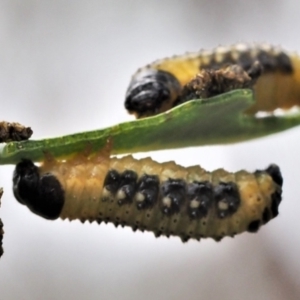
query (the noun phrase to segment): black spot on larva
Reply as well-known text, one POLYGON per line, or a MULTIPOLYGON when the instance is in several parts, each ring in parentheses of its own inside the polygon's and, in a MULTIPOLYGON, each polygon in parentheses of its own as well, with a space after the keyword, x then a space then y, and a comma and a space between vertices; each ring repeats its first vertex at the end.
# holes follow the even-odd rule
POLYGON ((224 183, 226 182, 220 182, 214 189, 216 205, 216 209, 218 217, 220 218, 224 218, 229 216, 233 214, 237 211, 239 207, 241 202, 238 190, 236 184, 232 182, 224 183))
POLYGON ((164 214, 171 215, 180 211, 180 208, 184 202, 186 194, 186 190, 185 183, 183 180, 177 179, 170 179, 162 183, 162 188, 161 186, 162 194, 162 210, 164 214))
POLYGON ((257 58, 262 65, 264 69, 264 71, 269 72, 269 71, 273 71, 277 66, 277 64, 275 56, 264 50, 260 50, 258 54, 257 53, 257 58))
POLYGON ((139 180, 137 186, 136 201, 136 205, 138 209, 144 209, 153 207, 158 198, 159 190, 159 180, 158 176, 154 175, 150 175, 144 174, 139 180))
POLYGON ((158 111, 163 104, 167 102, 172 101, 172 90, 179 93, 180 89, 180 84, 174 75, 168 72, 159 70, 147 69, 137 75, 131 82, 126 94, 125 107, 129 112, 133 112, 140 116, 146 115, 150 113, 154 113, 158 111))
POLYGON ((241 52, 237 61, 238 64, 242 66, 243 69, 247 71, 249 69, 250 69, 254 62, 254 60, 249 51, 243 51, 245 52, 241 52))
POLYGON ((212 205, 213 201, 213 189, 211 183, 207 182, 208 181, 202 182, 193 181, 195 182, 188 184, 187 189, 188 201, 189 199, 188 206, 188 211, 190 218, 194 219, 201 218, 207 216, 209 210, 212 205))
POLYGON ((255 61, 247 70, 247 73, 252 80, 253 84, 255 83, 262 74, 263 72, 263 68, 260 62, 259 61, 255 61))
POLYGON ((271 218, 270 212, 268 207, 266 207, 263 212, 262 217, 263 223, 266 224, 271 218))
POLYGON ((120 205, 132 202, 134 196, 136 191, 137 181, 137 174, 134 172, 130 170, 126 170, 121 174, 120 183, 120 187, 116 195, 118 202, 119 206, 120 205))
POLYGON ((271 210, 273 218, 277 216, 279 212, 278 211, 279 205, 281 201, 281 189, 280 191, 279 189, 275 191, 271 196, 272 203, 271 204, 271 210))
POLYGON ((256 220, 251 222, 250 223, 248 226, 247 231, 250 232, 257 232, 260 226, 260 220, 256 220))
POLYGON ((266 172, 272 177, 273 181, 281 187, 282 187, 283 183, 283 180, 280 169, 277 165, 273 164, 272 164, 264 171, 266 172))
POLYGON ((276 56, 276 60, 278 68, 283 72, 286 73, 291 73, 293 72, 293 68, 292 63, 288 55, 283 52, 281 52, 276 56))
MULTIPOLYGON (((216 70, 230 64, 234 64, 235 62, 231 55, 231 52, 227 52, 222 54, 219 53, 217 49, 216 50, 213 55, 211 60, 204 68, 211 68, 216 70), (222 61, 219 61, 219 57, 222 56, 222 61)), ((200 67, 202 70, 203 68, 202 66, 202 68, 200 67)))
POLYGON ((16 167, 13 176, 13 192, 17 200, 28 207, 32 212, 47 219, 55 219, 59 217, 64 203, 64 191, 60 183, 56 178, 56 177, 49 173, 40 176, 38 167, 35 166, 31 160, 23 159, 16 167))
POLYGON ((121 177, 119 173, 115 170, 112 169, 111 171, 110 169, 106 176, 104 182, 104 187, 110 192, 114 195, 117 191, 119 189, 121 177))

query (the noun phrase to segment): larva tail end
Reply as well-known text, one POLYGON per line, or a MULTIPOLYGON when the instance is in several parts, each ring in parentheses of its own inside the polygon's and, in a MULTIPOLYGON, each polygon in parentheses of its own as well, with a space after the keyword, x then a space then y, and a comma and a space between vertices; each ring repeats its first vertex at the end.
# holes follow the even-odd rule
POLYGON ((275 164, 271 164, 265 171, 272 177, 273 181, 281 187, 282 187, 283 183, 283 178, 281 174, 280 168, 275 164))
POLYGON ((47 219, 54 219, 58 218, 64 204, 64 192, 58 180, 52 175, 48 173, 40 176, 38 167, 34 165, 32 161, 27 159, 24 159, 17 164, 13 176, 13 192, 16 198, 20 203, 25 205, 34 213, 47 219))
POLYGON ((263 218, 263 223, 266 224, 271 218, 275 218, 279 213, 279 206, 282 200, 282 192, 283 178, 281 174, 280 168, 275 164, 272 164, 264 170, 263 171, 259 170, 258 169, 255 173, 265 172, 270 175, 273 181, 276 185, 276 187, 274 191, 271 195, 271 205, 270 209, 271 211, 271 215, 270 217, 270 212, 266 209, 263 213, 262 220, 263 218))

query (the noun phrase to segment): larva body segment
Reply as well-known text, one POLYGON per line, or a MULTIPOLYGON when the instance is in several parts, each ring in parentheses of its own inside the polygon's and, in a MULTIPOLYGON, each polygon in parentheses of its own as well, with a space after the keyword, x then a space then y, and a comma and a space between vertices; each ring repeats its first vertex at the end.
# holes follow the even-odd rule
POLYGON ((209 237, 219 240, 225 236, 233 236, 244 231, 254 232, 278 214, 278 207, 281 200, 282 179, 278 166, 272 165, 264 171, 257 171, 253 173, 242 171, 231 173, 221 169, 211 172, 206 171, 198 166, 185 168, 172 162, 158 163, 149 158, 137 160, 130 156, 119 158, 111 157, 106 149, 93 156, 79 155, 65 161, 57 161, 53 159, 48 159, 38 168, 29 160, 23 160, 16 167, 13 180, 14 184, 14 194, 19 202, 26 205, 35 213, 49 219, 61 218, 73 220, 78 219, 82 221, 112 222, 116 225, 130 226, 134 229, 153 231, 155 235, 180 236, 183 241, 193 238, 197 239, 209 237), (52 180, 45 181, 45 177, 52 180))
POLYGON ((234 89, 251 87, 254 89, 256 102, 246 113, 254 114, 259 111, 271 112, 278 108, 287 109, 300 104, 300 59, 298 55, 284 51, 280 48, 266 44, 236 44, 228 47, 219 46, 211 51, 203 50, 156 61, 138 70, 132 78, 126 94, 125 106, 128 111, 139 117, 144 117, 160 113, 190 99, 203 98, 201 94, 206 98, 234 89), (223 68, 236 65, 246 72, 244 76, 251 76, 246 82, 240 82, 240 70, 233 76, 222 75, 226 80, 220 80, 220 76, 214 72, 223 68), (199 97, 192 95, 186 95, 185 90, 190 83, 195 86, 195 79, 198 75, 204 81, 197 89, 201 91, 199 97), (258 63, 261 67, 261 72, 253 72, 253 66, 258 63), (218 84, 218 89, 213 91, 218 84))

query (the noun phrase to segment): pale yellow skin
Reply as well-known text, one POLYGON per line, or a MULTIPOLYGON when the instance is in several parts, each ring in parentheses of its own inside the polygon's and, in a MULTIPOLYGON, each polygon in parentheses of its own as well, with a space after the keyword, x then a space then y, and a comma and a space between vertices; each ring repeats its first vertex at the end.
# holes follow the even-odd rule
MULTIPOLYGON (((259 111, 263 111, 270 112, 278 108, 288 109, 294 106, 300 106, 300 57, 296 54, 283 51, 280 47, 276 47, 266 44, 237 44, 227 47, 220 46, 210 51, 204 50, 200 51, 158 60, 138 70, 133 76, 134 79, 146 69, 155 69, 169 72, 175 76, 182 86, 189 82, 194 76, 200 72, 202 66, 208 68, 212 60, 222 64, 227 54, 230 53, 232 57, 238 61, 241 54, 247 52, 255 59, 259 50, 264 50, 268 52, 272 55, 276 55, 276 53, 283 52, 289 56, 294 72, 291 74, 285 74, 279 71, 264 73, 258 80, 254 87, 256 103, 248 110, 248 113, 255 113, 259 111)), ((161 111, 166 109, 164 106, 161 111)))
MULTIPOLYGON (((120 158, 110 157, 108 146, 92 156, 82 153, 65 161, 58 161, 48 156, 40 168, 40 174, 50 173, 57 177, 65 192, 65 203, 60 216, 63 219, 96 221, 100 219, 118 224, 123 224, 140 229, 168 235, 176 235, 183 238, 188 236, 193 238, 210 237, 218 240, 225 236, 232 236, 247 230, 248 224, 255 220, 261 220, 264 209, 271 206, 271 196, 278 187, 267 173, 263 172, 257 175, 243 171, 231 173, 221 169, 211 172, 207 172, 199 166, 185 168, 176 164, 172 161, 160 164, 149 158, 137 160, 130 156, 120 158), (163 215, 159 202, 151 209, 137 210, 135 201, 142 201, 143 197, 137 193, 131 204, 118 205, 117 200, 122 198, 122 193, 118 193, 115 197, 103 188, 104 179, 109 169, 114 169, 120 173, 126 170, 131 170, 137 173, 139 177, 144 174, 159 176, 161 182, 170 178, 175 179, 182 179, 188 183, 195 181, 208 181, 215 185, 221 182, 236 182, 242 202, 236 213, 223 219, 218 218, 214 209, 211 209, 206 218, 192 220, 185 209, 181 209, 181 213, 170 216, 163 215), (110 201, 102 201, 108 197, 110 201)), ((169 199, 165 198, 160 200, 167 204, 169 199)), ((191 201, 189 205, 196 205, 195 201, 191 201)), ((218 204, 223 206, 222 202, 218 204)))

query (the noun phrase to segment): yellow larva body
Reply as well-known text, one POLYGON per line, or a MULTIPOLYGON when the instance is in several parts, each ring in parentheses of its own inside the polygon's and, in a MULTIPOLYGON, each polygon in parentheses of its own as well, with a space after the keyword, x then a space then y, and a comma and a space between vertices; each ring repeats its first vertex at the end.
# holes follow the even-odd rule
MULTIPOLYGON (((117 225, 126 225, 136 229, 151 231, 158 235, 171 235, 180 236, 184 241, 193 238, 211 237, 218 240, 225 236, 232 236, 245 231, 257 231, 259 227, 277 215, 278 197, 274 201, 274 195, 281 196, 281 188, 267 171, 262 171, 251 173, 244 171, 233 173, 221 169, 211 172, 206 171, 198 166, 185 168, 172 162, 158 163, 149 158, 137 160, 130 156, 120 158, 110 157, 108 150, 104 150, 93 156, 78 155, 71 159, 66 161, 47 160, 40 166, 39 173, 41 177, 46 174, 50 174, 57 178, 64 191, 64 204, 60 214, 61 219, 78 220, 84 221, 111 222, 117 225), (137 186, 133 197, 123 203, 119 203, 124 197, 121 187, 113 194, 105 186, 107 175, 112 169, 118 174, 123 174, 129 170, 136 174, 137 182, 144 176, 157 176, 159 180, 159 192, 154 204, 146 208, 137 208, 137 202, 146 200, 137 186), (187 191, 195 182, 205 183, 206 186, 211 186, 213 192, 212 201, 206 215, 193 217, 190 209, 196 209, 201 203, 196 199, 188 198, 187 191), (174 204, 172 196, 163 194, 163 186, 176 181, 185 185, 185 193, 177 211, 171 209, 174 204), (225 189, 218 193, 224 196, 224 200, 217 196, 219 186, 226 188, 226 183, 231 190, 227 193, 225 189), (234 205, 234 211, 230 211, 231 199, 234 205)), ((176 184, 172 189, 180 196, 176 184)))
MULTIPOLYGON (((235 64, 240 65, 247 71, 256 60, 261 63, 263 71, 254 86, 256 104, 247 111, 252 114, 261 111, 265 111, 270 112, 278 108, 287 109, 300 104, 300 59, 297 54, 285 52, 281 48, 272 46, 267 44, 236 44, 228 47, 217 47, 211 51, 203 50, 200 51, 158 60, 138 70, 133 76, 129 87, 127 93, 125 106, 130 112, 134 113, 139 117, 158 113, 170 108, 175 105, 181 95, 182 88, 187 84, 201 71, 207 69, 217 69, 229 65, 235 64), (160 75, 163 74, 171 74, 170 84, 165 89, 171 91, 168 100, 166 96, 163 100, 157 100, 158 91, 155 95, 151 94, 147 100, 144 96, 148 88, 149 84, 145 77, 149 77, 149 72, 153 73, 158 71, 160 75), (150 108, 150 100, 153 105, 149 111, 145 112, 143 107, 133 104, 134 101, 140 103, 145 102, 150 108)), ((160 81, 155 73, 157 83, 160 81)))

